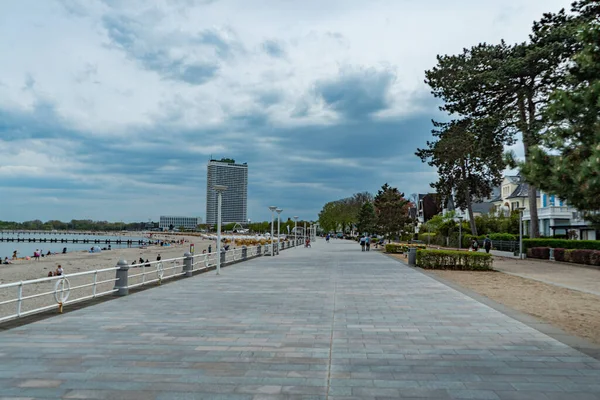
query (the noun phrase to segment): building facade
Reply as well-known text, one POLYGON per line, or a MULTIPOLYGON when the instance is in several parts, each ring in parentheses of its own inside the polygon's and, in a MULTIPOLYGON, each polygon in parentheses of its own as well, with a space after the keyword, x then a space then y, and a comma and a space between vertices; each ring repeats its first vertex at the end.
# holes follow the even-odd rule
POLYGON ((171 216, 170 216, 160 216, 159 225, 159 229, 169 230, 172 226, 173 229, 179 229, 182 227, 185 229, 196 229, 198 225, 202 223, 202 218, 198 217, 171 216))
POLYGON ((227 159, 221 160, 209 160, 207 167, 206 211, 206 223, 210 225, 217 225, 217 193, 214 189, 214 185, 223 185, 227 186, 227 190, 222 193, 222 224, 235 223, 239 223, 243 224, 247 223, 247 198, 248 176, 248 163, 236 164, 235 160, 227 159))

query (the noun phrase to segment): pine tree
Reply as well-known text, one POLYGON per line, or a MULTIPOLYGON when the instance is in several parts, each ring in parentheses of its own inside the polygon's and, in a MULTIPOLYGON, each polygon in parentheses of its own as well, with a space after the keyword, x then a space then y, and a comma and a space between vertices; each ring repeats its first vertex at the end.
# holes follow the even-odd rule
POLYGON ((360 233, 368 233, 370 234, 377 233, 377 218, 373 204, 369 200, 362 205, 362 206, 358 216, 357 228, 360 233))

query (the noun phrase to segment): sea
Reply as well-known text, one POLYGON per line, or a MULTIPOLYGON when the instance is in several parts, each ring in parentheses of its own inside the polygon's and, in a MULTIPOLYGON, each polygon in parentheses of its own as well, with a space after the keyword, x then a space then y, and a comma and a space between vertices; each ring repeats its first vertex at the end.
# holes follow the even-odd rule
POLYGON ((138 241, 143 240, 145 244, 150 240, 142 234, 138 236, 132 233, 128 233, 121 235, 99 235, 79 234, 47 233, 24 233, 0 232, 0 238, 17 238, 24 239, 24 242, 12 242, 0 241, 0 256, 3 261, 5 257, 11 258, 15 249, 19 258, 28 256, 32 257, 36 250, 41 250, 41 254, 54 253, 62 253, 64 248, 69 252, 87 250, 94 246, 98 246, 101 248, 108 247, 104 240, 120 240, 126 243, 119 244, 111 243, 111 249, 117 249, 131 247, 139 247, 138 241), (60 240, 70 240, 77 239, 79 243, 61 243, 60 240), (30 238, 38 239, 38 242, 28 242, 30 238), (50 239, 57 239, 57 243, 50 243, 50 239), (126 244, 127 239, 134 242, 130 245, 126 244), (48 242, 39 242, 39 239, 46 239, 48 242), (89 243, 81 243, 85 239, 89 240, 89 243), (98 239, 100 243, 93 243, 98 239))

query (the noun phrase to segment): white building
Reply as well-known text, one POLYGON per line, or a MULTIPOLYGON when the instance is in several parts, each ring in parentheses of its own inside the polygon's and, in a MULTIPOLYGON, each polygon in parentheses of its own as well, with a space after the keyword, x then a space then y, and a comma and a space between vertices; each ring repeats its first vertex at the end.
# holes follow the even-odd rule
POLYGON ((240 164, 236 164, 234 160, 228 159, 219 160, 210 160, 207 166, 206 215, 206 223, 210 225, 217 225, 217 193, 214 189, 214 185, 223 185, 227 186, 227 190, 222 193, 222 224, 239 223, 243 224, 247 223, 247 198, 248 176, 248 166, 246 163, 240 164))
POLYGON ((159 225, 159 229, 169 229, 173 226, 173 229, 178 229, 182 227, 186 229, 196 229, 198 225, 202 223, 202 218, 198 217, 171 216, 170 216, 160 216, 159 225))
MULTIPOLYGON (((540 236, 567 235, 569 231, 575 231, 578 239, 587 240, 595 240, 600 238, 596 229, 583 219, 579 211, 554 195, 538 190, 536 194, 540 236)), ((529 192, 529 185, 521 180, 520 175, 514 176, 505 176, 497 197, 492 201, 497 211, 508 215, 512 211, 523 207, 524 232, 528 233, 531 219, 528 196, 529 192)))

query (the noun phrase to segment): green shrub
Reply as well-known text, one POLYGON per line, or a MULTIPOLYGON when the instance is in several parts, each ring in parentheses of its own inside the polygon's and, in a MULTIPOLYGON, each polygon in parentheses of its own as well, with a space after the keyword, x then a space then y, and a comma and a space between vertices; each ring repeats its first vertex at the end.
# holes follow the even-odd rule
POLYGON ((548 260, 550 257, 550 248, 548 247, 533 247, 535 248, 531 248, 527 249, 527 257, 532 258, 548 260))
POLYGON ((552 248, 575 249, 579 249, 600 250, 600 241, 590 240, 576 240, 554 239, 523 239, 523 245, 525 249, 536 247, 548 247, 552 248))
POLYGON ((422 249, 417 251, 417 266, 426 269, 439 269, 462 270, 492 270, 492 255, 486 253, 462 251, 442 250, 424 250, 422 249))
POLYGON ((401 244, 393 243, 388 243, 390 244, 385 244, 385 252, 388 253, 402 253, 402 246, 401 244))
POLYGON ((492 233, 489 235, 491 240, 511 241, 515 241, 518 240, 518 235, 515 235, 507 233, 492 233))

